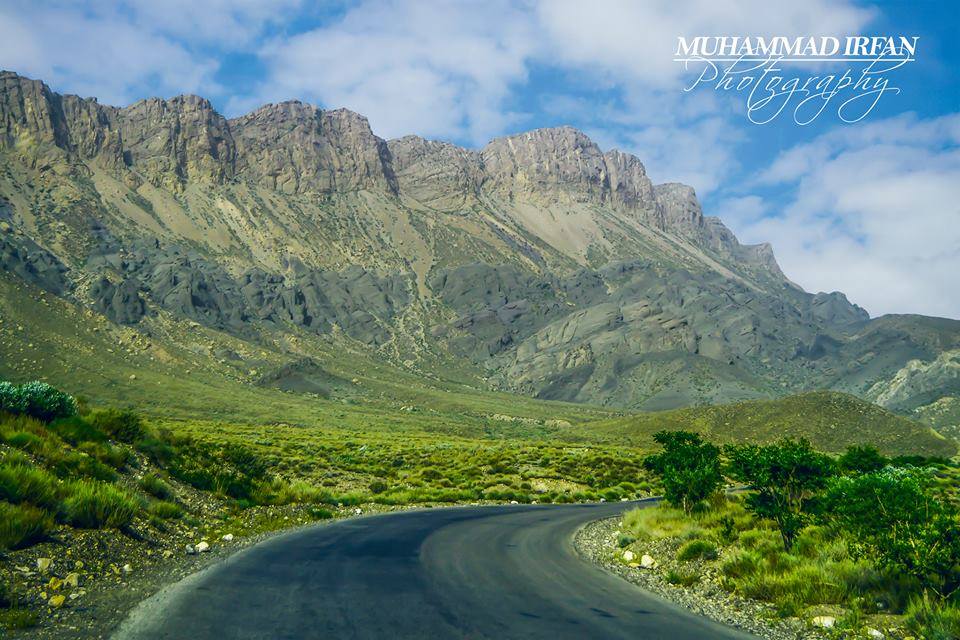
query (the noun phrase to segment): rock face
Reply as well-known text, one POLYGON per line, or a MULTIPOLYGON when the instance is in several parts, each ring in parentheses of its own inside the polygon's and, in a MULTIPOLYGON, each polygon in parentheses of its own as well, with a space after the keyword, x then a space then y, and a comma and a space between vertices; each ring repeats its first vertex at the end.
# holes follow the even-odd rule
MULTIPOLYGON (((906 411, 927 411, 952 421, 960 395, 953 353, 960 349, 960 322, 907 316, 874 320, 839 293, 809 295, 785 279, 768 244, 742 245, 719 219, 705 216, 693 188, 678 183, 653 185, 640 159, 616 150, 605 151, 570 126, 542 129, 495 139, 479 151, 409 136, 387 142, 376 136, 363 116, 343 109, 325 110, 297 101, 269 105, 227 121, 202 97, 150 98, 121 109, 76 96, 56 94, 39 81, 0 71, 0 268, 7 275, 88 307, 117 324, 146 327, 165 318, 189 320, 248 343, 276 333, 278 343, 341 341, 410 367, 426 353, 456 362, 485 384, 542 398, 651 409, 770 396, 812 388, 831 388, 863 395, 906 411)), ((260 384, 323 395, 342 382, 295 357, 260 384)))
POLYGON ((324 111, 303 103, 295 101, 268 105, 229 123, 235 133, 239 152, 237 173, 264 186, 284 193, 325 192, 373 189, 396 194, 397 187, 386 142, 373 135, 366 118, 344 109, 324 111))

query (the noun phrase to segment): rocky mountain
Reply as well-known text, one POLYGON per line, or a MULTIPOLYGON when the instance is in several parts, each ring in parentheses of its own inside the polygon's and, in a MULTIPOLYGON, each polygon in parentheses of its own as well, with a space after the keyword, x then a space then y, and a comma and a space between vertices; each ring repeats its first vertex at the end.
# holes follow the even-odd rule
POLYGON ((649 409, 778 395, 817 387, 848 391, 906 412, 958 395, 951 353, 960 348, 960 322, 912 316, 872 319, 840 293, 805 293, 782 274, 769 245, 742 245, 720 220, 704 215, 693 188, 679 184, 652 184, 640 159, 617 150, 603 151, 583 133, 565 126, 497 138, 478 151, 412 136, 386 141, 375 135, 364 117, 343 109, 328 111, 296 101, 269 105, 228 121, 201 97, 151 98, 123 108, 100 105, 95 99, 56 94, 41 82, 3 71, 0 78, 0 258, 4 273, 149 335, 157 322, 192 322, 252 345, 282 339, 293 363, 304 357, 311 341, 340 342, 432 377, 455 371, 471 383, 552 399, 649 409))

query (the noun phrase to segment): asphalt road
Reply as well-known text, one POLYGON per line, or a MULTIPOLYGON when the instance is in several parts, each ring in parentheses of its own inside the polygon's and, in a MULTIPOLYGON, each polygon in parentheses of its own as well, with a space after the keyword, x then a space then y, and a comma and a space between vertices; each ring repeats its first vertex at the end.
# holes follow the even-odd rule
POLYGON ((166 639, 191 640, 357 638, 368 639, 600 639, 663 640, 745 639, 749 636, 685 611, 580 559, 572 547, 572 535, 585 522, 614 515, 629 505, 611 503, 594 505, 473 507, 410 511, 352 519, 297 531, 268 540, 188 578, 140 604, 112 637, 123 640, 166 639))

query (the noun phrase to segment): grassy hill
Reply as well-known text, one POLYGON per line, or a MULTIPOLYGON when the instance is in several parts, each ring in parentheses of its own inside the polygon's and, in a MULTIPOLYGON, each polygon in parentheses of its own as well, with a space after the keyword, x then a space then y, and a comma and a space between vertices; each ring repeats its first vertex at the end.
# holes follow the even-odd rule
POLYGON ((836 392, 818 391, 795 395, 775 400, 755 400, 730 404, 633 415, 599 421, 583 427, 598 436, 631 441, 638 446, 649 446, 654 433, 661 430, 695 430, 714 442, 769 442, 785 437, 806 437, 819 449, 830 452, 839 452, 851 444, 871 443, 887 454, 912 453, 950 457, 957 452, 956 444, 925 426, 850 395, 836 392))

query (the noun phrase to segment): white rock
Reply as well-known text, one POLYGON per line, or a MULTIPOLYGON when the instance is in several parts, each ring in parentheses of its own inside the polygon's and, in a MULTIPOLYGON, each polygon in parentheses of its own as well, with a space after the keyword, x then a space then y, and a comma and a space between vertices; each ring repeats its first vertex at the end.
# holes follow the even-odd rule
POLYGON ((207 552, 210 548, 210 546, 206 541, 202 541, 196 545, 196 551, 199 553, 207 552))
POLYGON ((885 637, 883 633, 876 629, 872 628, 868 628, 866 632, 869 637, 879 640, 885 637))
POLYGON ((232 541, 234 538, 233 534, 229 533, 222 536, 222 540, 228 542, 232 541))
POLYGON ((654 558, 648 554, 644 554, 641 558, 640 563, 641 567, 646 569, 650 569, 656 567, 656 562, 654 558))
POLYGON ((813 626, 830 629, 834 627, 836 622, 835 617, 829 616, 815 616, 811 622, 813 626))
POLYGON ((518 501, 514 500, 512 500, 511 499, 510 504, 513 505, 519 504, 518 501))
POLYGON ((632 551, 628 550, 627 550, 623 552, 623 557, 624 561, 629 562, 633 561, 635 557, 635 555, 632 551))
POLYGON ((627 502, 630 500, 627 498, 621 498, 620 501, 623 502, 627 502))
POLYGON ((39 571, 44 572, 48 571, 52 565, 52 558, 41 557, 36 559, 36 564, 39 571))
POLYGON ((604 498, 600 498, 599 502, 604 503, 606 502, 606 499, 604 498))
POLYGON ((188 555, 193 555, 197 553, 196 548, 192 545, 188 544, 185 546, 185 550, 188 555))
POLYGON ((131 565, 129 564, 124 564, 122 568, 123 573, 128 574, 132 573, 133 570, 131 565))
POLYGON ((361 508, 358 507, 354 509, 354 514, 359 516, 360 515, 363 513, 361 508))

